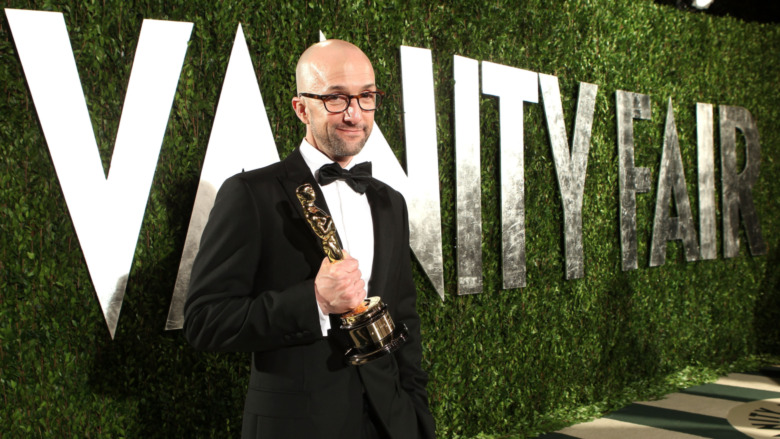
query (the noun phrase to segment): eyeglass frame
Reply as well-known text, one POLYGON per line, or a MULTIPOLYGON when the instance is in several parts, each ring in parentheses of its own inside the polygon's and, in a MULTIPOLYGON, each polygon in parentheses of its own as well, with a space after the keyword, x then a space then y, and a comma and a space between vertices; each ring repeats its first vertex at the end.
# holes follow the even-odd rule
POLYGON ((381 99, 385 97, 385 92, 378 90, 373 91, 367 91, 354 95, 350 95, 345 93, 317 94, 305 92, 298 93, 298 97, 306 97, 321 100, 325 109, 328 113, 335 114, 343 113, 349 109, 353 98, 357 98, 358 107, 363 111, 370 112, 374 111, 380 107, 381 99), (345 96, 348 98, 346 107, 340 111, 331 111, 327 106, 325 99, 334 96, 345 96), (366 93, 370 93, 380 97, 377 101, 375 108, 368 110, 363 108, 358 97, 366 93))

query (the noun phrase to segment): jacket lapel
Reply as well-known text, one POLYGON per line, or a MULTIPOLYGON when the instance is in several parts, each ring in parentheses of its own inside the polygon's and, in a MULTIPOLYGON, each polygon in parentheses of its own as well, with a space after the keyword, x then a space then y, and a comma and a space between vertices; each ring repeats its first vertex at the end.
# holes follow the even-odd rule
POLYGON ((385 186, 372 179, 366 192, 372 215, 374 242, 374 255, 371 278, 369 282, 369 290, 372 295, 381 295, 383 285, 388 285, 388 279, 391 256, 397 243, 394 226, 392 221, 393 215, 391 203, 385 186))
POLYGON ((295 214, 294 219, 299 219, 302 225, 307 231, 312 238, 312 244, 324 258, 325 255, 321 240, 311 228, 304 215, 302 206, 296 195, 296 191, 298 187, 304 184, 310 184, 316 193, 315 205, 324 211, 329 213, 329 209, 321 189, 304 160, 298 147, 283 161, 285 168, 285 174, 278 177, 284 191, 293 207, 295 214))

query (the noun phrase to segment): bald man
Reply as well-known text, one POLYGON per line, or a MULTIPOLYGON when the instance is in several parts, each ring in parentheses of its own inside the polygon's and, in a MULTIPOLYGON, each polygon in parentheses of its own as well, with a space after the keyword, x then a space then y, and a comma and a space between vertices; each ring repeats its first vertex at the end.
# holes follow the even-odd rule
POLYGON ((382 101, 370 60, 358 47, 344 41, 330 40, 310 46, 301 56, 296 70, 297 90, 291 106, 307 130, 300 147, 279 163, 229 178, 219 190, 194 263, 185 311, 184 334, 192 345, 201 350, 252 352, 251 376, 244 409, 242 438, 435 438, 434 422, 427 405, 427 375, 421 368, 420 320, 415 308, 416 292, 412 279, 407 212, 404 199, 397 191, 367 175, 361 152, 372 131, 374 113, 382 101), (346 341, 336 316, 355 307, 367 296, 381 296, 396 324, 406 324, 410 338, 398 351, 361 366, 347 366, 344 356, 346 341), (317 207, 331 214, 345 258, 333 264, 326 258, 321 243, 307 222, 294 191, 305 182, 314 187, 317 207), (339 176, 341 168, 353 173, 339 176))

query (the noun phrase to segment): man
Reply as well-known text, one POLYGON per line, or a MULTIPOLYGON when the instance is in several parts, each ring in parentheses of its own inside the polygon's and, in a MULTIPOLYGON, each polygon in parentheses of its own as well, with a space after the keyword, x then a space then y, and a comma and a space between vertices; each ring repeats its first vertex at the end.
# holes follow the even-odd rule
POLYGON ((375 178, 316 182, 322 166, 336 162, 337 172, 360 165, 360 153, 372 130, 374 111, 381 100, 371 63, 359 48, 343 41, 331 40, 312 46, 301 55, 296 71, 298 94, 291 101, 297 116, 306 126, 306 138, 285 160, 262 169, 241 173, 227 180, 219 191, 195 260, 185 311, 184 332, 190 343, 198 349, 252 352, 252 370, 244 410, 242 438, 434 438, 434 422, 427 405, 427 375, 421 368, 420 320, 415 309, 416 295, 412 278, 406 205, 400 194, 375 178), (406 323, 410 338, 398 351, 361 366, 347 366, 338 321, 334 316, 358 306, 367 294, 381 296, 396 324, 406 323), (332 264, 325 256, 322 243, 308 224, 294 192, 303 183, 310 183, 316 192, 317 206, 332 216, 345 258, 332 264))

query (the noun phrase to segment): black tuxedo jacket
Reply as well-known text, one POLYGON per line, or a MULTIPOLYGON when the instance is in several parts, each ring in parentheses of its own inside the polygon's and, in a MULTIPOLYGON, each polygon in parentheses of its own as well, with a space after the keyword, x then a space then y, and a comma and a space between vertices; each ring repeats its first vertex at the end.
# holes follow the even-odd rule
POLYGON ((341 331, 333 328, 328 338, 322 336, 313 283, 324 256, 321 243, 306 221, 294 190, 303 183, 310 183, 317 193, 317 207, 328 210, 322 194, 297 148, 288 158, 262 169, 236 175, 227 180, 219 191, 201 240, 200 249, 194 263, 185 309, 184 334, 193 347, 206 350, 252 352, 251 376, 245 404, 242 438, 358 438, 360 433, 364 391, 385 429, 394 439, 434 438, 434 423, 427 404, 427 375, 421 368, 420 320, 415 309, 416 293, 412 279, 407 212, 404 199, 399 193, 378 180, 372 180, 366 193, 374 222, 375 254, 369 286, 370 294, 381 296, 396 324, 406 323, 411 339, 393 354, 359 367, 345 365, 341 331))

